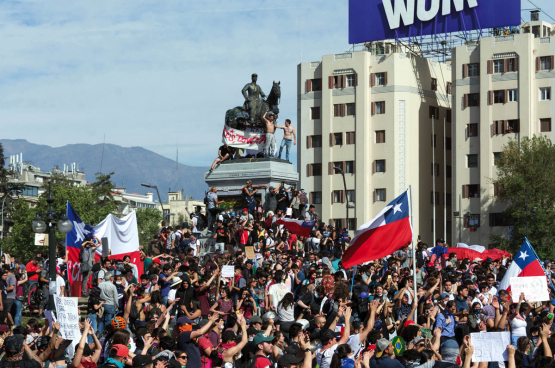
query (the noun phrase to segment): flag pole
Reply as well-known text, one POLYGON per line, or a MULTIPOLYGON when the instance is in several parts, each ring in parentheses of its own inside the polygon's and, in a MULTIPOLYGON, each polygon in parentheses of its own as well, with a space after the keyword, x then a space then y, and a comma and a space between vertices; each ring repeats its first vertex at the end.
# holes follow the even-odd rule
POLYGON ((547 275, 549 275, 544 266, 541 260, 535 251, 535 250, 527 238, 526 236, 525 239, 525 240, 528 244, 534 253, 535 257, 537 258, 544 272, 550 283, 552 288, 555 290, 555 285, 553 285, 553 283, 551 279, 552 278, 547 275))
MULTIPOLYGON (((416 299, 417 284, 416 283, 416 254, 414 238, 413 216, 412 213, 412 187, 413 186, 409 185, 409 190, 410 198, 409 196, 410 210, 410 221, 412 233, 411 241, 412 243, 412 249, 413 277, 413 287, 414 297, 412 298, 416 299)), ((413 318, 414 321, 416 321, 417 315, 416 309, 413 318)), ((414 299, 413 302, 414 304, 414 299)))
POLYGON ((353 276, 352 274, 351 290, 351 296, 352 294, 354 283, 354 278, 356 274, 357 270, 357 265, 354 266, 353 276))

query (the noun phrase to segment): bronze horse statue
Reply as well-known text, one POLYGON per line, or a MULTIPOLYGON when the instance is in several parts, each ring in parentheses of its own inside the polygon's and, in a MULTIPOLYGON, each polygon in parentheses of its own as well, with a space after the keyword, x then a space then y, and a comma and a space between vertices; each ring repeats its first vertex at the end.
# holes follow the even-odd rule
POLYGON ((272 113, 275 115, 274 122, 276 122, 278 117, 279 111, 278 105, 279 105, 281 95, 280 82, 274 82, 271 91, 266 99, 262 99, 260 104, 256 107, 254 116, 251 118, 245 106, 240 106, 227 110, 225 116, 225 124, 233 129, 245 130, 245 128, 263 128, 266 127, 262 118, 265 112, 272 113))

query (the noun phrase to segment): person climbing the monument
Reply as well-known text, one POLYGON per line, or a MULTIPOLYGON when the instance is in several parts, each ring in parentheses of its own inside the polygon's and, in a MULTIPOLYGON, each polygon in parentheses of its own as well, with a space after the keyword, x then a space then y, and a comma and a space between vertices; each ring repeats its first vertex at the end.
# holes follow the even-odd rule
POLYGON ((274 120, 274 114, 270 111, 269 115, 267 110, 262 117, 264 121, 266 126, 266 138, 265 153, 265 157, 274 157, 276 148, 275 137, 275 128, 276 128, 274 120), (267 114, 269 118, 266 118, 267 114))
POLYGON ((286 160, 289 161, 289 154, 292 140, 294 145, 296 145, 296 133, 295 129, 291 125, 291 120, 286 118, 285 122, 285 126, 276 126, 276 129, 284 129, 284 136, 281 142, 278 158, 281 159, 282 151, 285 145, 286 148, 286 160))
POLYGON ((229 159, 233 156, 234 152, 235 151, 233 147, 229 147, 228 145, 224 143, 224 145, 220 146, 218 152, 218 156, 214 161, 209 171, 210 172, 214 171, 215 166, 229 159))

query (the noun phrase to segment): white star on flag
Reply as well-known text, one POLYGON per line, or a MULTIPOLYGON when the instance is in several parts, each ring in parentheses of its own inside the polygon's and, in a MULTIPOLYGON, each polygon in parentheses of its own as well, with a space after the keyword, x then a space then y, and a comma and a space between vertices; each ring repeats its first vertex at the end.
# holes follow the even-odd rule
POLYGON ((521 255, 518 257, 521 258, 524 260, 528 257, 526 250, 525 252, 521 252, 521 255))
POLYGON ((401 203, 398 203, 394 205, 394 215, 397 212, 402 212, 401 207, 401 203))

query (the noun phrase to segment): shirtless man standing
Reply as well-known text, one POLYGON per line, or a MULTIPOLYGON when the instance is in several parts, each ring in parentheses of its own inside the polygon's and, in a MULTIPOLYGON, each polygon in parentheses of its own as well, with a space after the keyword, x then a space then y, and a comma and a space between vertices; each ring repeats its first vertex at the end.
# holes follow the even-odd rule
POLYGON ((285 145, 286 149, 286 160, 289 161, 289 154, 293 135, 294 140, 293 144, 296 145, 296 135, 295 128, 292 127, 290 119, 286 119, 285 122, 285 126, 276 126, 276 128, 280 129, 284 129, 284 137, 282 140, 280 147, 280 152, 279 150, 278 158, 281 159, 281 154, 284 147, 285 145))
POLYGON ((274 157, 275 153, 276 144, 275 137, 275 131, 274 114, 270 112, 269 120, 265 118, 268 112, 267 110, 264 114, 263 119, 266 125, 266 137, 265 154, 267 158, 274 157))

